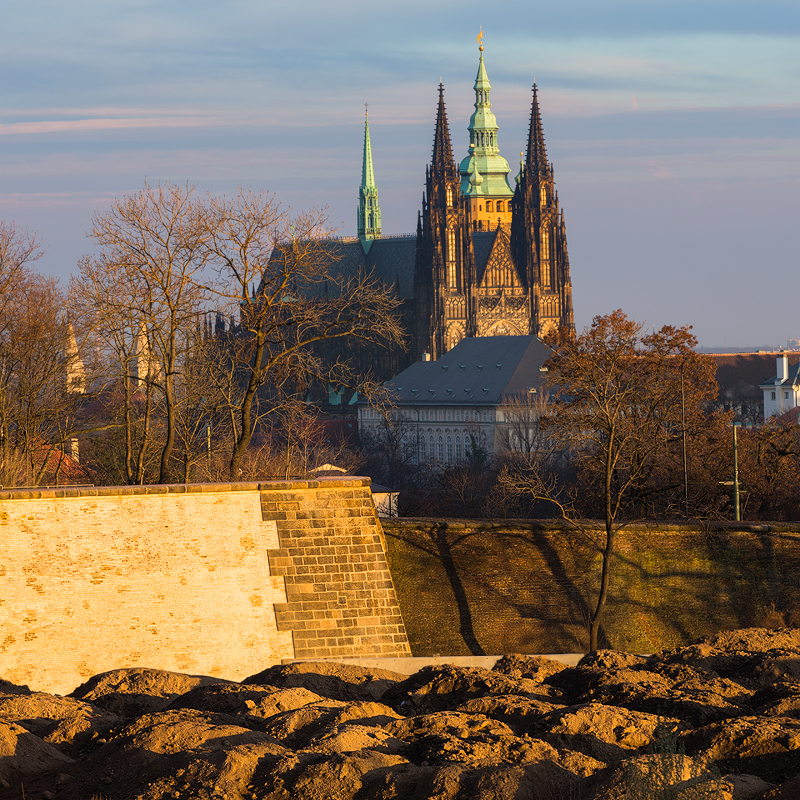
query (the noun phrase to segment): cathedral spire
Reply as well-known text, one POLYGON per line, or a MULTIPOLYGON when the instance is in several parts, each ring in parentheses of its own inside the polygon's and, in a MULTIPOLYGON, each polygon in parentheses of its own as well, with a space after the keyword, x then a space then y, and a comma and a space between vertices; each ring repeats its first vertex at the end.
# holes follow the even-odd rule
POLYGON ((479 38, 479 63, 474 85, 475 103, 468 127, 469 135, 469 155, 462 160, 459 168, 461 180, 461 194, 469 199, 469 213, 474 228, 478 230, 494 230, 499 222, 507 225, 510 221, 508 202, 514 194, 508 182, 509 164, 500 154, 498 139, 498 124, 491 108, 490 94, 491 86, 485 66, 481 31, 479 38))
POLYGON ((377 187, 375 182, 371 146, 368 118, 368 111, 365 115, 365 126, 363 152, 361 185, 359 191, 358 224, 358 235, 366 253, 371 246, 372 240, 381 236, 381 213, 379 204, 377 187))
POLYGON ((443 171, 449 168, 455 169, 449 128, 444 100, 444 92, 443 83, 439 82, 439 97, 432 158, 432 167, 434 171, 443 171))
POLYGON ((526 168, 529 178, 533 178, 534 174, 547 175, 548 171, 548 163, 542 124, 538 101, 538 91, 535 81, 533 87, 533 95, 528 142, 526 168))

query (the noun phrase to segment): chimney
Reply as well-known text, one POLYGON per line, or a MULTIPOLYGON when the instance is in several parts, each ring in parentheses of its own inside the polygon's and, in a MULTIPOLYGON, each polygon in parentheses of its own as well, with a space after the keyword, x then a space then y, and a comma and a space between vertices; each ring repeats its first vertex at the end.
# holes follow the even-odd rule
POLYGON ((776 384, 782 383, 788 379, 788 356, 784 353, 783 353, 777 357, 777 377, 776 384))
POLYGON ((426 362, 431 361, 431 357, 429 353, 425 351, 422 355, 421 360, 426 362))

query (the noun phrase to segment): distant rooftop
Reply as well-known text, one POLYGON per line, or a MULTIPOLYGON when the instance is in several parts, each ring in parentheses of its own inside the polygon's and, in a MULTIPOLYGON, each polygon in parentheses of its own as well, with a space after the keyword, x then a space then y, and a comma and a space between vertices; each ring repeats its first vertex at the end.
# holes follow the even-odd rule
POLYGON ((417 361, 385 385, 399 405, 500 405, 506 397, 519 396, 541 391, 545 376, 542 366, 553 352, 537 337, 530 335, 464 338, 437 361, 417 361))

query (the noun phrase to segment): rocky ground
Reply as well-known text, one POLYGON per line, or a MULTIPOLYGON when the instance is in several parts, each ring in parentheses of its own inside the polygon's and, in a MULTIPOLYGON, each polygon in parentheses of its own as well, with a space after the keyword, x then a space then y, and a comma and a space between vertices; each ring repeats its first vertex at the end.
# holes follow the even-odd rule
POLYGON ((587 656, 573 669, 543 657, 505 656, 490 670, 428 666, 412 676, 329 663, 310 663, 272 667, 239 683, 144 669, 122 669, 96 676, 66 697, 39 693, 0 680, 0 798, 36 800, 153 800, 160 798, 235 800, 388 800, 392 798, 443 800, 553 800, 672 799, 795 800, 800 797, 800 631, 752 629, 707 636, 694 644, 647 657, 606 650, 587 656))

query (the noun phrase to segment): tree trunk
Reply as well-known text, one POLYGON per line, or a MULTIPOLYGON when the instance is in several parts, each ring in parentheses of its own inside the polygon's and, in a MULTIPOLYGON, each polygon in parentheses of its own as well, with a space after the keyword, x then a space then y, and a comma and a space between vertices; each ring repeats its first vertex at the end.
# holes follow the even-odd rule
POLYGON ((262 370, 262 361, 264 354, 264 343, 262 335, 256 334, 257 338, 256 350, 254 354, 247 387, 240 407, 238 436, 234 430, 234 442, 229 467, 229 480, 234 482, 239 480, 241 471, 241 461, 251 442, 253 433, 252 408, 260 383, 260 378, 262 370))
POLYGON ((603 552, 603 557, 601 578, 598 598, 595 609, 590 618, 590 633, 589 650, 594 653, 598 648, 599 633, 604 614, 610 579, 611 560, 613 556, 615 533, 612 526, 606 529, 606 542, 603 552))
POLYGON ((148 383, 146 397, 144 425, 143 436, 137 459, 136 478, 135 483, 139 485, 143 484, 144 478, 144 461, 146 454, 146 449, 149 442, 151 410, 152 406, 152 385, 148 383))
POLYGON ((126 483, 130 485, 135 483, 135 475, 133 467, 133 432, 132 427, 133 423, 131 411, 132 400, 131 381, 128 368, 125 366, 123 383, 124 389, 124 410, 123 415, 125 430, 125 477, 126 483))
POLYGON ((175 405, 173 393, 173 376, 170 370, 165 376, 165 398, 167 431, 161 456, 159 478, 159 484, 169 483, 170 479, 170 462, 175 442, 175 405))
POLYGON ((589 649, 591 653, 598 649, 599 632, 604 613, 610 579, 611 559, 613 555, 615 534, 614 527, 614 512, 612 504, 612 483, 614 474, 612 458, 614 439, 613 431, 609 437, 605 460, 604 493, 606 539, 603 551, 602 572, 597 603, 595 609, 590 618, 590 634, 589 649))

